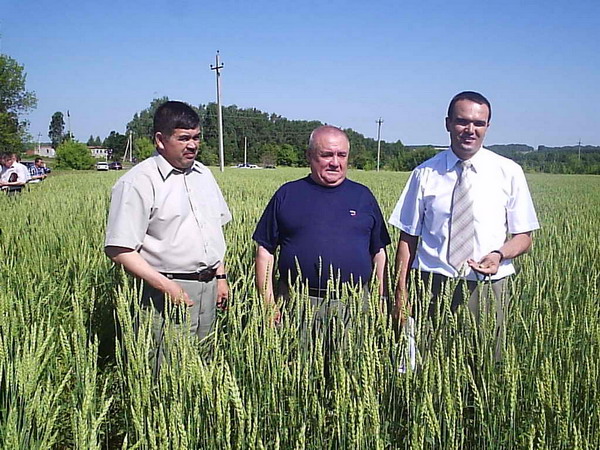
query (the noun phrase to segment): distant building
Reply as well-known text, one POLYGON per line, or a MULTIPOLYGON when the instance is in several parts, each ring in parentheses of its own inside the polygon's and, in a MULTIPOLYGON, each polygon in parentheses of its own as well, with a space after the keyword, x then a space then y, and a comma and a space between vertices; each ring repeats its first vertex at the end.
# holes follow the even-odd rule
POLYGON ((56 156, 55 151, 52 147, 50 143, 39 143, 39 145, 34 145, 26 149, 25 154, 29 156, 39 155, 41 157, 53 158, 56 156))
POLYGON ((103 147, 97 146, 87 146, 90 151, 92 156, 97 159, 107 159, 108 157, 108 149, 103 147))

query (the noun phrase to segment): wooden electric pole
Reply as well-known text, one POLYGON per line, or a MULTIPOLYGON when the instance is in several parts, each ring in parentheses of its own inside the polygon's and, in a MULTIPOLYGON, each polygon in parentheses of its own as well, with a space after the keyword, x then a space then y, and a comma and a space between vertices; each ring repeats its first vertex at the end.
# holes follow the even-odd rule
POLYGON ((380 142, 380 138, 381 126, 384 121, 380 118, 375 122, 378 124, 377 143, 377 172, 379 172, 380 168, 380 146, 381 148, 380 142))
POLYGON ((220 171, 223 172, 224 170, 224 159, 223 136, 223 128, 222 117, 221 102, 220 98, 221 94, 220 79, 220 71, 223 67, 223 63, 220 63, 220 58, 219 51, 217 51, 216 56, 216 64, 213 66, 211 63, 211 70, 215 70, 216 74, 217 103, 218 126, 219 136, 219 145, 220 167, 220 171))

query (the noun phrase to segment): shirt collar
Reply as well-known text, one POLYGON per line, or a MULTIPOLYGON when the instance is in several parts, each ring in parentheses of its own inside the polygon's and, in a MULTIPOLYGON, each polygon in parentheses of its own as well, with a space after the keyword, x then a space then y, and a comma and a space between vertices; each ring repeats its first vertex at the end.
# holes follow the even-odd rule
POLYGON ((152 155, 155 159, 159 172, 165 181, 173 172, 178 173, 188 173, 194 171, 202 173, 204 166, 196 160, 193 165, 190 169, 183 171, 174 167, 157 151, 152 155))
MULTIPOLYGON (((480 168, 485 164, 485 153, 489 151, 483 147, 481 147, 474 156, 470 158, 472 165, 473 170, 477 173, 480 168)), ((451 147, 449 147, 447 152, 446 163, 446 168, 448 172, 452 171, 460 160, 453 151, 451 147)))

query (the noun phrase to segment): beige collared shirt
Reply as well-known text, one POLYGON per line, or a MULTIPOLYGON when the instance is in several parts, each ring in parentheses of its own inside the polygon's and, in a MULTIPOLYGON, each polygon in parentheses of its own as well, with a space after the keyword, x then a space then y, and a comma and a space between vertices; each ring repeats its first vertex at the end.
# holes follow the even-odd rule
POLYGON ((223 262, 226 248, 222 226, 231 220, 231 214, 219 188, 210 170, 198 162, 184 172, 174 168, 158 153, 133 168, 118 180, 113 189, 105 242, 105 246, 125 247, 137 251, 152 267, 161 272, 191 273, 209 267, 215 267, 223 262))

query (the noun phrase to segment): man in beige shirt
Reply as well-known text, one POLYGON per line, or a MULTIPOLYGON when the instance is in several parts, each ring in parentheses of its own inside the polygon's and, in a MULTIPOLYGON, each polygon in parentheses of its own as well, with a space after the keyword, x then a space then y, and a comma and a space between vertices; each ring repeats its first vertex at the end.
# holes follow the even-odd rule
POLYGON ((142 306, 144 311, 152 315, 156 344, 157 369, 162 359, 161 339, 168 302, 188 305, 192 333, 201 339, 210 333, 215 319, 215 306, 223 306, 228 296, 228 288, 224 264, 225 244, 222 228, 232 217, 211 171, 196 160, 200 137, 200 120, 195 111, 185 103, 170 101, 159 106, 154 117, 154 135, 157 153, 140 163, 119 179, 113 188, 105 242, 105 252, 112 260, 143 281, 142 306))

